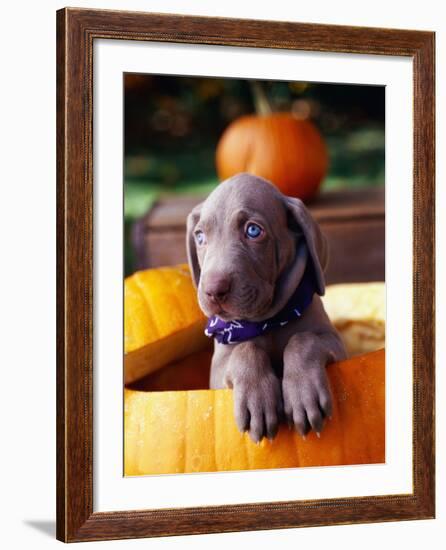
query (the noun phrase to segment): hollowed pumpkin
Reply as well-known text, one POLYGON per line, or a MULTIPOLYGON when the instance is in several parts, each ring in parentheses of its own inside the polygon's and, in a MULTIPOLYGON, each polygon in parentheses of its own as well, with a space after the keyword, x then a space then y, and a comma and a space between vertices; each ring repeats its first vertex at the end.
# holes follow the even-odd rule
MULTIPOLYGON (((130 384, 172 363, 197 352, 211 349, 212 341, 203 335, 206 320, 197 303, 196 290, 193 285, 188 266, 184 263, 176 266, 157 268, 137 272, 125 280, 124 320, 125 376, 125 383, 130 384)), ((385 283, 358 283, 328 286, 323 301, 328 314, 346 344, 349 355, 358 354, 384 347, 385 331, 385 283)), ((162 374, 162 379, 166 379, 166 374, 162 374)))
POLYGON ((334 399, 333 418, 328 420, 319 440, 313 432, 304 440, 292 430, 285 426, 281 427, 277 436, 272 442, 264 439, 259 445, 254 444, 247 434, 241 434, 236 427, 233 414, 232 390, 209 390, 148 392, 125 389, 125 476, 190 472, 197 472, 356 464, 385 462, 385 358, 384 349, 328 366, 328 372, 334 399))

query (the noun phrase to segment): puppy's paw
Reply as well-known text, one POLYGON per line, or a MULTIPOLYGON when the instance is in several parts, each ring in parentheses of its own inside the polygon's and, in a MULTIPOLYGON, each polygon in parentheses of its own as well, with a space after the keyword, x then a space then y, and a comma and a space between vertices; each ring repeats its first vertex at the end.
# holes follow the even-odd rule
POLYGON ((273 373, 259 377, 258 379, 242 380, 234 384, 234 409, 236 424, 241 432, 248 431, 249 435, 254 442, 259 443, 265 437, 271 440, 276 436, 281 418, 283 414, 283 407, 280 383, 276 376, 273 373))
POLYGON ((284 412, 289 424, 303 437, 312 429, 319 435, 323 429, 324 419, 331 416, 332 412, 332 399, 325 368, 314 367, 307 370, 297 370, 283 378, 282 388, 284 407, 284 412))

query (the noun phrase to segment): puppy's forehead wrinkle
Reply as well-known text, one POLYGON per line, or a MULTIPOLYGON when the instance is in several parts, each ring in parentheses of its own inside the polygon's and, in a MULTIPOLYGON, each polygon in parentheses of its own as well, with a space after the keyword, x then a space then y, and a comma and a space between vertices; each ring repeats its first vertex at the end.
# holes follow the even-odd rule
POLYGON ((219 218, 213 210, 207 210, 204 206, 203 209, 198 224, 197 222, 197 227, 206 231, 206 233, 210 233, 214 229, 218 227, 219 218))
POLYGON ((260 215, 266 219, 274 222, 274 225, 286 223, 286 210, 283 202, 283 198, 276 188, 265 180, 246 174, 241 174, 222 183, 211 193, 204 203, 202 213, 202 219, 205 219, 207 224, 209 216, 214 215, 216 219, 212 221, 215 223, 221 222, 228 223, 236 211, 244 211, 248 216, 260 215))

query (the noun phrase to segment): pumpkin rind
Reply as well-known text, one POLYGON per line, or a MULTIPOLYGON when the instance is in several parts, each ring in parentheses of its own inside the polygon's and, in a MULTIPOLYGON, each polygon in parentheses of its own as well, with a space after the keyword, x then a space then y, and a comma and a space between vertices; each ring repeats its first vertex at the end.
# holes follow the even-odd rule
POLYGON ((252 442, 247 434, 241 434, 236 427, 233 414, 232 390, 213 390, 146 392, 125 389, 125 476, 190 472, 201 472, 294 467, 325 466, 347 464, 378 463, 385 461, 385 358, 384 349, 328 366, 328 372, 334 399, 333 418, 327 422, 319 440, 313 432, 304 440, 290 428, 282 426, 276 438, 272 442, 265 439, 257 445, 252 442))
POLYGON ((209 339, 203 334, 206 320, 197 303, 196 294, 188 266, 183 265, 139 271, 126 279, 124 287, 125 297, 124 318, 125 382, 130 383, 172 362, 209 347, 209 339))

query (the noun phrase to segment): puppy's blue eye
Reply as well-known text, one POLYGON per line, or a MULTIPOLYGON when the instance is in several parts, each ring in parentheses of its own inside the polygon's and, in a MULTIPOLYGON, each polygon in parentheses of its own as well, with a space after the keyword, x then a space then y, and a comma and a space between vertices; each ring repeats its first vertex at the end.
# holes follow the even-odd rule
POLYGON ((260 237, 263 231, 261 227, 258 225, 254 223, 249 223, 246 228, 245 233, 248 238, 253 239, 260 237))
POLYGON ((206 243, 206 238, 204 232, 200 230, 199 230, 195 232, 195 237, 197 244, 201 246, 202 245, 206 243))

